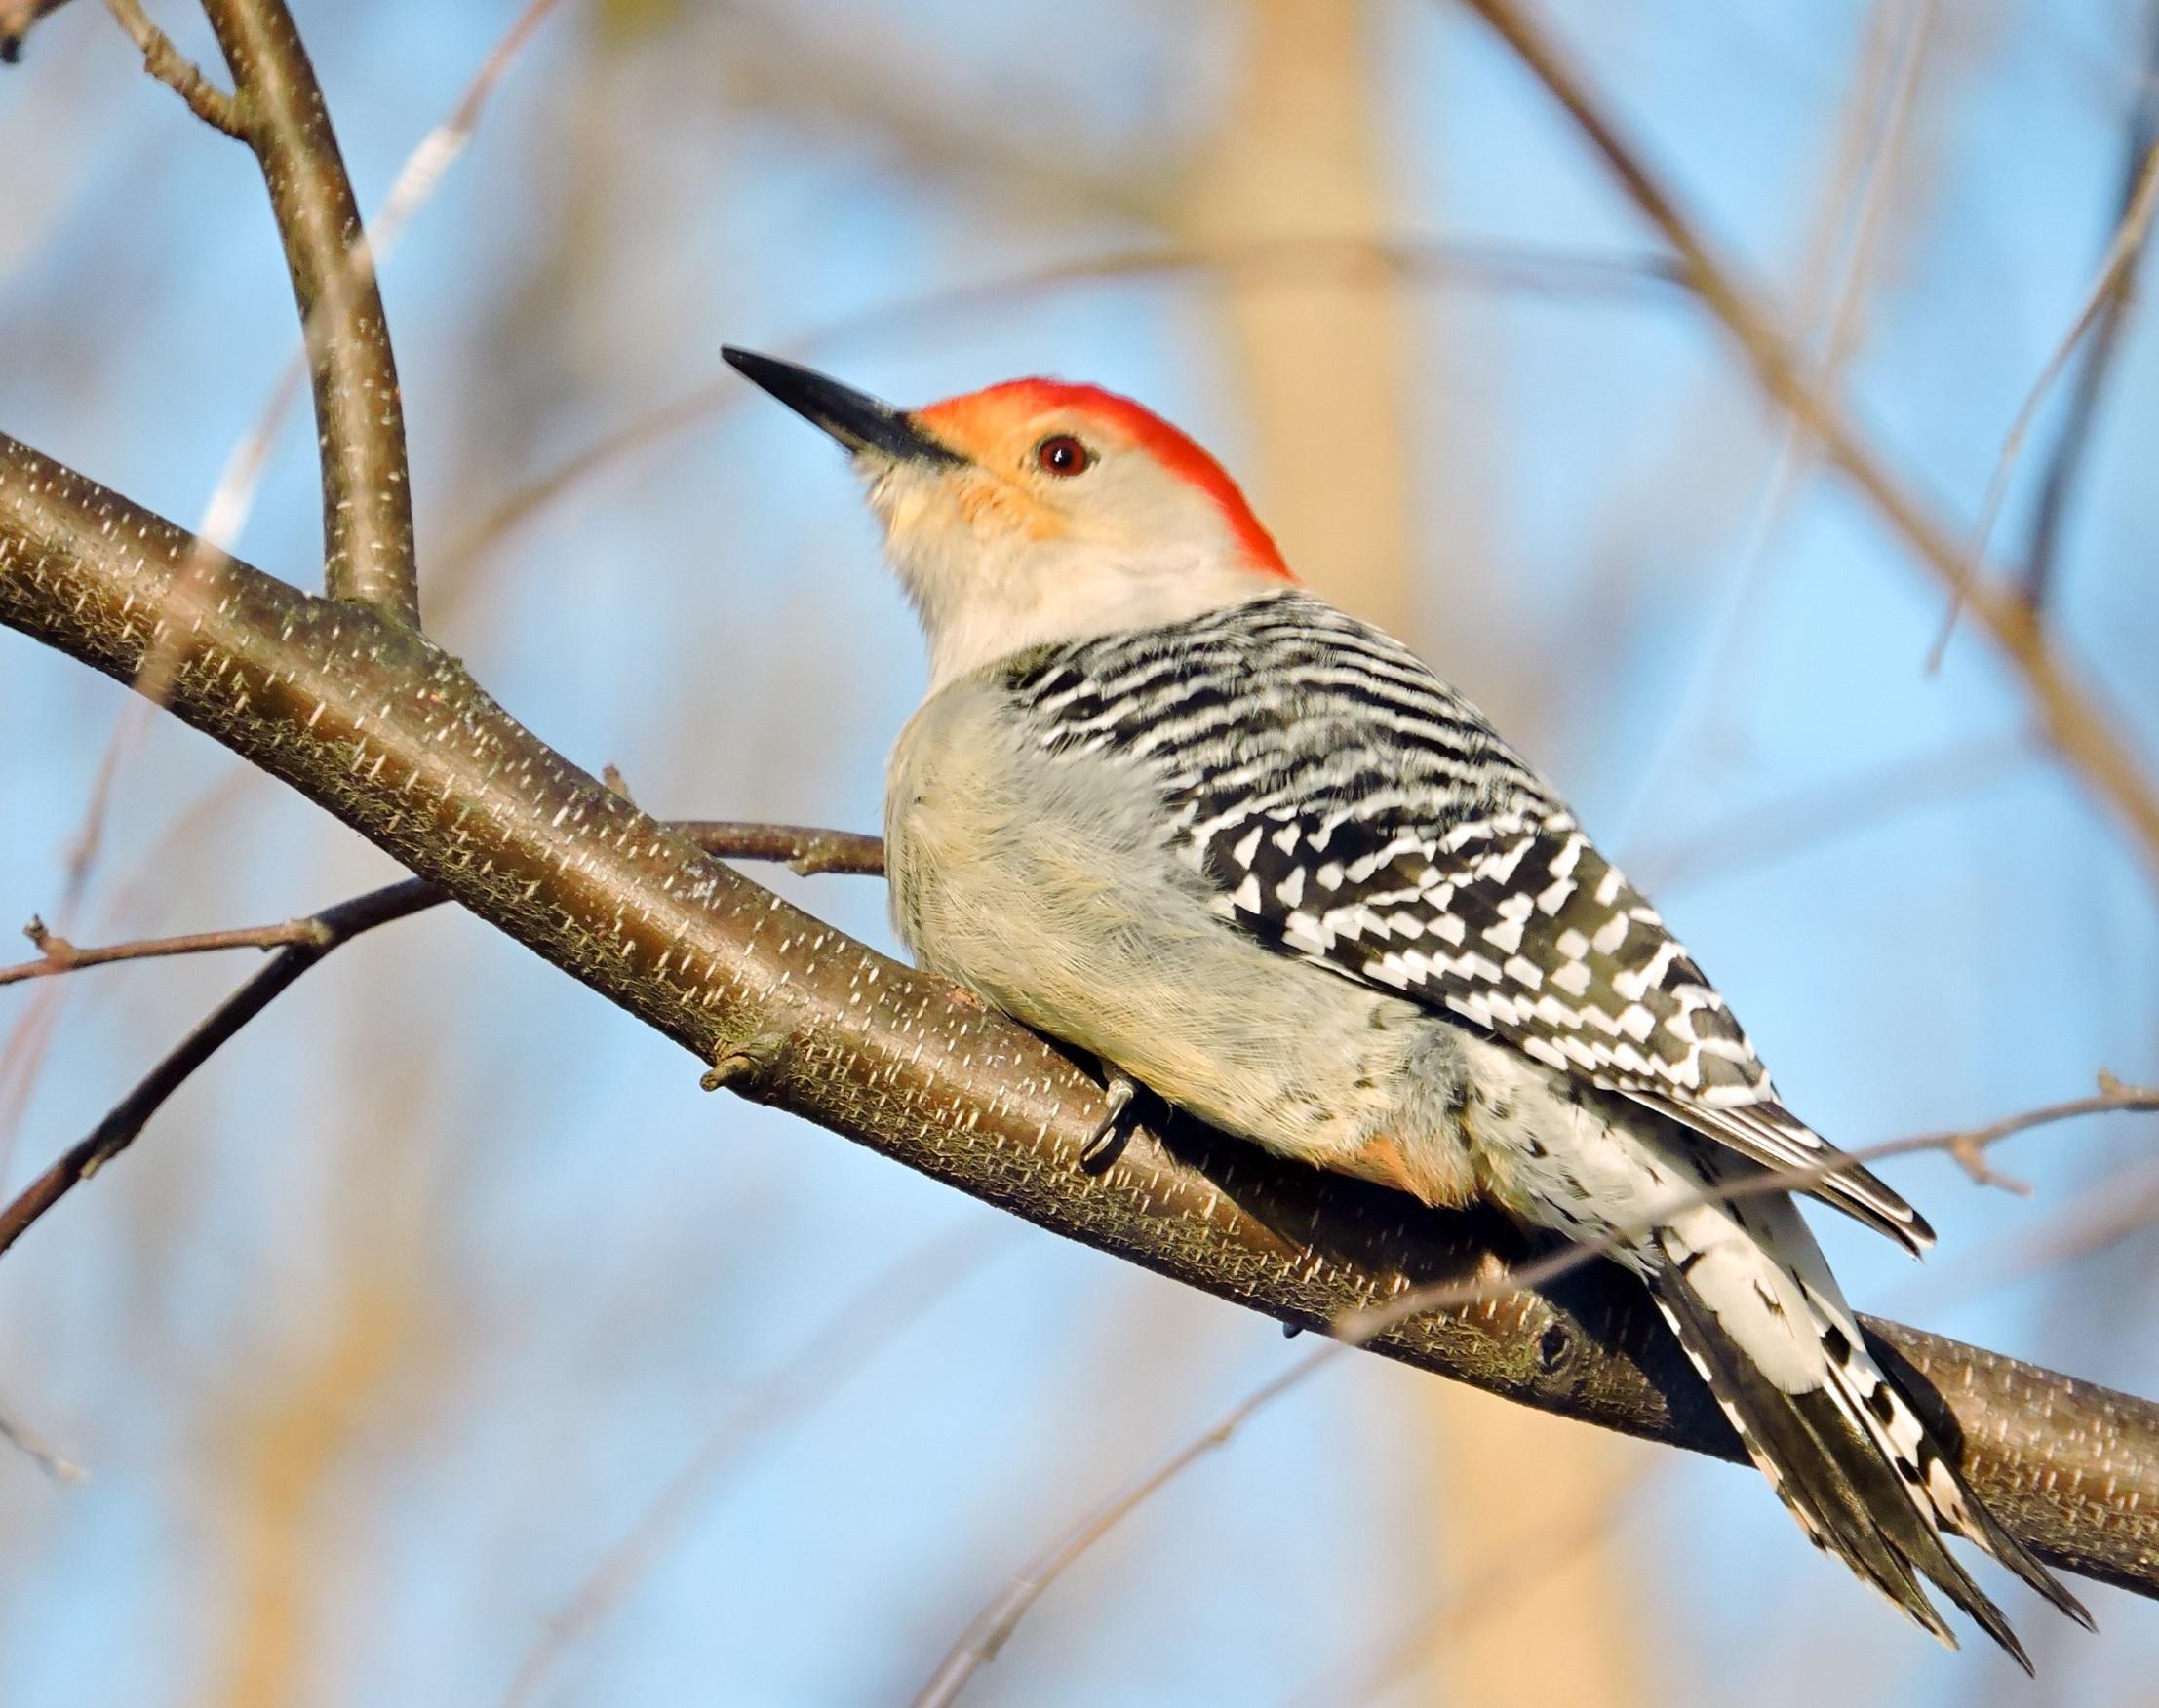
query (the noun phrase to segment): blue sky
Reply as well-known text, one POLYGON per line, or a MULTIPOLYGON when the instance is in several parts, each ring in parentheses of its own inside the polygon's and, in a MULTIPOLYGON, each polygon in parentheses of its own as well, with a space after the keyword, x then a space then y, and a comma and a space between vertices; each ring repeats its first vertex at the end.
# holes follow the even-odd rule
MULTIPOLYGON (((8 1701, 489 1701, 642 1506, 858 1292, 958 1237, 966 1270, 811 1407, 738 1445, 619 1603, 549 1673, 543 1702, 885 1701, 914 1688, 1005 1572, 1292 1355, 1273 1325, 1023 1227, 800 1122, 702 1095, 680 1054, 472 922, 445 915, 384 931, 313 976, 177 1101, 141 1146, 11 1254, 0 1277, 0 1401, 92 1468, 81 1488, 0 1458, 0 1638, 8 1701)), ((842 464, 788 415, 744 401, 580 485, 474 564, 441 565, 493 506, 569 452, 717 375, 721 341, 790 349, 906 402, 1034 370, 1097 380, 1147 399, 1248 471, 1266 443, 1218 282, 1205 273, 1067 283, 930 316, 887 309, 1177 234, 1179 185, 1233 97, 1248 19, 1242 7, 801 4, 589 9, 565 0, 388 269, 434 633, 546 738, 664 812, 875 826, 884 749, 922 688, 921 652, 842 464)), ((1809 468, 1749 559, 1747 538, 1782 429, 1716 332, 1669 291, 1595 300, 1417 281, 1397 285, 1405 497, 1418 648, 1516 730, 1660 899, 1810 1120, 1855 1146, 2157 1075, 2154 895, 2124 835, 2057 760, 2015 744, 2030 718, 2016 681, 1968 629, 1929 676, 1941 593, 1844 487, 1809 468), (1819 826, 1778 852, 1684 865, 1741 814, 1937 759, 1965 780, 1839 835, 1819 826)), ((95 6, 49 23, 0 96, 0 428, 182 521, 193 520, 292 346, 291 302, 251 164, 144 81, 95 6)), ((1422 1377, 1358 1358, 1276 1406, 1073 1570, 982 1682, 982 1701, 1270 1701, 1366 1653, 1435 1600, 1429 1532, 1466 1475, 1421 1449, 1422 1377)), ((1848 392, 1884 454, 1962 530, 2024 392, 2075 311, 2110 224, 2140 45, 2132 7, 2096 3, 1943 9, 1862 315, 1848 392)), ((1661 1696, 1677 1700, 2137 1700, 2159 1653, 2159 1615, 2098 1590, 2099 1642, 2008 1604, 2044 1668, 2037 1688, 1990 1653, 1941 1654, 1819 1562, 1766 1493, 1736 1470, 1666 1456, 1613 1530, 1661 1696)), ((1865 7, 1572 3, 1548 11, 1728 249, 1784 293, 1803 271, 1818 207, 1842 208, 1833 134, 1866 50, 1865 7)), ((2005 1157, 2037 1195, 1981 1193, 1939 1157, 1894 1169, 1944 1234, 1932 1280, 1853 1228, 1821 1229, 1855 1301, 2124 1388, 2154 1391, 2150 1230, 2009 1286, 1988 1275, 2085 1191, 2146 1162, 2153 1125, 2124 1119, 2035 1135, 2005 1157)), ((1385 233, 1635 252, 1648 239, 1538 92, 1463 15, 1404 0, 1368 8, 1370 117, 1385 233)), ((382 856, 169 723, 127 759, 78 937, 282 918, 387 877, 382 856)), ((2063 562, 2059 633, 2142 752, 2159 753, 2150 460, 2156 342, 2131 324, 2063 562)), ((0 911, 51 912, 121 691, 0 634, 0 911)), ((300 5, 364 204, 454 99, 514 6, 300 5)), ((110 970, 74 979, 5 1165, 22 1182, 246 970, 227 959, 110 970)), ((292 421, 241 549, 300 581, 319 551, 309 425, 292 421)), ((775 887, 888 949, 877 885, 778 876, 775 887)), ((1995 534, 2022 538, 2028 471, 1995 534)), ((39 999, 27 986, 0 995, 0 1028, 39 999)))

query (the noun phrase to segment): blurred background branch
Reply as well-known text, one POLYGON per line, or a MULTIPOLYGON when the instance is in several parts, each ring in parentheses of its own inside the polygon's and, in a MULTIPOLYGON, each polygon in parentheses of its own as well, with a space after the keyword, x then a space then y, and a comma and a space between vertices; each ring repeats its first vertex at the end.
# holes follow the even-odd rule
POLYGON ((1847 475, 1910 549, 1975 615, 2022 678, 2057 748, 2122 818, 2139 845, 2152 877, 2159 881, 2159 797, 2142 759, 2130 749, 2021 599, 1982 582, 1949 533, 1901 485, 1806 375, 1787 339, 1755 296, 1712 250, 1562 50, 1514 0, 1461 0, 1485 20, 1561 105, 1632 201, 1683 259, 1699 295, 1741 346, 1767 393, 1806 423, 1830 459, 1847 475))
MULTIPOLYGON (((1207 0, 1185 6, 888 8, 860 0, 291 0, 334 110, 370 271, 431 194, 385 286, 409 399, 429 628, 471 676, 396 638, 375 661, 412 690, 357 693, 359 659, 335 660, 336 708, 358 719, 313 785, 478 868, 499 855, 501 793, 379 793, 423 728, 476 762, 473 677, 548 744, 495 757, 562 797, 545 753, 612 755, 640 799, 778 823, 867 824, 922 666, 844 477, 799 439, 731 416, 710 352, 731 338, 809 357, 903 402, 1024 372, 1097 379, 1160 407, 1224 453, 1322 591, 1394 620, 1503 718, 1651 886, 1823 1128, 1856 1147, 1878 1134, 1982 1126, 2088 1081, 2094 1061, 2159 1078, 2149 970, 2159 952, 2140 839, 2092 809, 2021 672, 1994 646, 1917 667, 1941 615, 1938 573, 1914 585, 1908 548, 1718 343, 1689 264, 1586 172, 1549 98, 1461 7, 1207 0)), ((0 1454, 5 1695, 21 1703, 490 1701, 595 1582, 606 1611, 553 1647, 534 1701, 899 1700, 1041 1540, 1297 1359, 1271 1326, 1066 1240, 1022 1239, 970 1285, 922 1230, 951 1223, 951 1252, 1001 1224, 947 1182, 1313 1327, 1412 1279, 1488 1288, 1490 1261, 1528 1262, 1506 1227, 1409 1222, 1379 1195, 1311 1203, 1308 1182, 1177 1129, 1086 1187, 1059 1147, 1098 1096, 1091 1077, 754 889, 724 891, 731 948, 622 927, 585 867, 652 850, 584 781, 515 930, 683 1017, 712 990, 821 1003, 756 1097, 715 1099, 646 1021, 531 975, 511 938, 462 910, 368 935, 200 1065, 158 1131, 5 1260, 0 1434, 20 1417, 98 1475, 69 1486, 0 1454), (802 1104, 933 1174, 802 1138, 802 1104)), ((1800 1548, 1745 1474, 1362 1357, 1287 1392, 1071 1562, 995 1671, 1005 1692, 1059 1703, 1373 1698, 1395 1705, 1521 1692, 1580 1705, 2027 1698, 1982 1656, 1934 1655, 1800 1548)), ((1889 0, 1837 8, 1552 4, 1598 98, 1671 165, 1823 402, 1935 517, 1974 516, 2001 436, 2127 208, 2124 163, 2152 88, 2144 1, 2107 11, 1889 0)), ((8 429, 315 586, 324 500, 315 434, 284 419, 291 284, 249 158, 196 136, 102 10, 70 8, 31 42, 31 69, 0 81, 0 374, 8 429)), ((1952 1332, 1918 1340, 2020 1522, 2140 1546, 2113 1530, 2106 1477, 2144 1477, 2140 1413, 1971 1347, 2149 1391, 2153 1116, 2024 1143, 2039 1204, 1972 1189, 1945 1161, 1913 1161, 1909 1184, 1946 1235, 1924 1280, 1828 1226, 1858 1300, 1952 1332), (2043 1486, 2067 1419, 2087 1475, 2043 1486)), ((302 896, 360 895, 399 875, 376 847, 90 672, 0 632, 0 894, 80 944, 152 943, 204 923, 286 918, 302 896)), ((2051 583, 2037 636, 2133 758, 2159 751, 2146 503, 2152 340, 2116 291, 2044 410, 2002 536, 2022 542, 2108 337, 2105 430, 2083 440, 2055 526, 2078 572, 2051 583)), ((1689 1383, 1625 1289, 1575 1278, 1422 1324, 1398 1353, 1516 1396, 1707 1443, 1720 1426, 1666 1407, 1689 1383)), ((227 996, 216 957, 21 983, 0 1046, 0 1151, 45 1132, 39 1166, 227 996)), ((2033 1631, 2050 1697, 2137 1701, 2159 1660, 2159 1606, 2100 1591, 2102 1642, 2033 1631)), ((193 595, 162 668, 204 716, 231 714, 239 664, 213 681, 222 617, 193 595)), ((175 538, 123 507, 98 538, 155 581, 175 538)), ((875 886, 830 885, 816 909, 850 938, 886 943, 875 886)), ((199 6, 148 0, 177 56, 223 76, 199 6)))

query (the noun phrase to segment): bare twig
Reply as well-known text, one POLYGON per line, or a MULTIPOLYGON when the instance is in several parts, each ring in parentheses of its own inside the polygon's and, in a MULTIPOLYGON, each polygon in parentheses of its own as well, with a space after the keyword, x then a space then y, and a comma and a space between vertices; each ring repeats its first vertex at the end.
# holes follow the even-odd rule
POLYGON ((247 140, 258 158, 291 275, 312 370, 321 453, 326 588, 332 598, 369 603, 415 627, 419 617, 413 526, 401 396, 385 318, 357 206, 320 87, 285 0, 204 0, 205 10, 232 72, 247 140))
POLYGON ((1758 382, 1779 405, 1804 418, 1828 460, 1841 470, 1946 589, 1961 596, 2011 665, 2040 713, 2050 741, 2127 824, 2153 878, 2159 881, 2159 790, 2077 676, 2053 647, 2021 599, 1974 578, 1966 551, 1886 469, 1834 405, 1808 379, 1803 363, 1758 299, 1710 248, 1566 57, 1515 0, 1463 0, 1501 39, 1563 108, 1624 189, 1683 260, 1697 292, 1748 357, 1758 382))
MULTIPOLYGON (((77 964, 222 948, 283 946, 279 953, 202 1022, 85 1137, 52 1164, 0 1212, 0 1255, 68 1193, 135 1142, 156 1111, 233 1036, 321 959, 355 937, 451 899, 432 884, 417 878, 387 885, 296 921, 98 951, 61 946, 77 964)), ((693 843, 715 857, 785 862, 799 871, 877 875, 883 873, 882 843, 874 835, 796 827, 699 821, 680 828, 693 843)))
POLYGON ((2109 304, 2123 300, 2159 199, 2159 146, 2150 147, 2141 160, 2127 208, 2102 257, 2100 268, 2074 319, 2046 361, 2022 403, 1997 454, 1968 549, 1966 582, 1955 591, 1928 661, 1929 670, 1938 668, 1961 613, 1969 588, 1982 572, 1993 525, 2032 424, 2058 378, 2093 326, 2099 322, 2109 304))
POLYGON ((315 940, 320 929, 313 920, 297 920, 260 926, 169 936, 89 948, 79 947, 48 929, 42 920, 33 917, 23 933, 41 952, 40 959, 0 967, 0 986, 66 973, 88 967, 153 958, 182 956, 244 948, 265 950, 315 940))
POLYGON ((438 904, 444 897, 423 879, 409 879, 324 910, 306 922, 317 929, 309 938, 290 944, 200 1024, 85 1137, 53 1163, 0 1212, 0 1253, 6 1250, 80 1183, 134 1143, 155 1111, 225 1043, 311 967, 338 946, 371 929, 438 904))
POLYGON ((826 873, 878 876, 885 873, 882 838, 872 835, 791 825, 755 825, 726 821, 674 820, 674 828, 715 857, 781 863, 802 875, 826 873))
MULTIPOLYGON (((39 959, 0 967, 0 987, 109 964, 251 948, 260 950, 325 942, 325 928, 318 916, 255 926, 172 935, 87 948, 73 944, 33 916, 23 933, 40 951, 39 959)), ((715 856, 782 863, 803 876, 823 873, 883 875, 883 841, 872 835, 783 825, 751 825, 718 821, 682 821, 675 827, 715 856)))
POLYGON ((652 1568, 699 1499, 708 1498, 732 1463, 761 1440, 812 1413, 869 1362, 1007 1245, 1008 1224, 986 1227, 972 1217, 963 1226, 933 1239, 895 1262, 831 1314, 793 1358, 719 1423, 696 1453, 658 1493, 546 1624, 516 1672, 502 1699, 503 1708, 522 1708, 562 1653, 598 1624, 652 1568))
POLYGON ((1339 1316, 1329 1329, 1332 1339, 1262 1383, 1144 1476, 1097 1507, 1016 1573, 970 1623, 914 1701, 914 1708, 949 1708, 980 1667, 995 1658, 1027 1613, 1064 1572, 1116 1527, 1208 1453, 1225 1446, 1251 1417, 1345 1352, 1370 1344, 1381 1336, 1429 1311, 1456 1310, 1552 1283, 1638 1238, 1643 1232, 1690 1207, 1798 1191, 1848 1165, 1936 1149, 1952 1155, 1982 1184, 1996 1181, 1982 1159, 1985 1148, 2017 1133, 2097 1112, 2159 1109, 2159 1091, 2126 1086, 2103 1074, 2098 1094, 2027 1110, 1982 1128, 1915 1136, 1862 1148, 1832 1163, 1765 1172, 1687 1193, 1593 1240, 1568 1244, 1531 1262, 1464 1281, 1409 1290, 1381 1305, 1339 1316))
POLYGON ((367 224, 367 246, 353 251, 352 266, 379 269, 414 213, 431 197, 444 175, 468 144, 495 87, 559 0, 530 0, 485 58, 450 114, 427 134, 408 157, 385 198, 367 224))
POLYGON ((246 140, 246 134, 234 97, 210 83, 200 68, 177 50, 167 35, 143 12, 137 0, 107 0, 108 10, 143 56, 145 71, 153 78, 175 91, 197 118, 233 138, 246 140))
POLYGON ((1250 1417, 1349 1347, 1329 1341, 1314 1349, 1252 1391, 1209 1426, 1115 1497, 1100 1506, 1011 1577, 994 1600, 979 1612, 913 1701, 913 1708, 948 1708, 981 1666, 995 1659, 1025 1615, 1067 1569, 1132 1513, 1193 1464, 1229 1442, 1250 1417))
MULTIPOLYGON (((2159 1090, 2124 1084, 2102 1071, 2098 1093, 2023 1111, 1982 1128, 1919 1136, 1870 1149, 1868 1156, 1889 1156, 1929 1149, 1941 1149, 1951 1155, 1980 1185, 2005 1184, 1983 1161, 1983 1152, 2001 1140, 2040 1127, 2098 1113, 2159 1110, 2159 1090)), ((2010 1184, 2010 1190, 2028 1191, 2020 1184, 2010 1184)))

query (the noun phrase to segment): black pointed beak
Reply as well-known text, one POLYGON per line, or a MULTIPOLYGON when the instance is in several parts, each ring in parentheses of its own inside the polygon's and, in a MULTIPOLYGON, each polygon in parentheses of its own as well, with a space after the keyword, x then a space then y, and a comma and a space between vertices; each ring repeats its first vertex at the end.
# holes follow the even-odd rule
POLYGON ((722 357, 739 372, 840 442, 851 452, 870 451, 898 460, 956 466, 965 460, 922 427, 909 413, 797 364, 725 345, 722 357))

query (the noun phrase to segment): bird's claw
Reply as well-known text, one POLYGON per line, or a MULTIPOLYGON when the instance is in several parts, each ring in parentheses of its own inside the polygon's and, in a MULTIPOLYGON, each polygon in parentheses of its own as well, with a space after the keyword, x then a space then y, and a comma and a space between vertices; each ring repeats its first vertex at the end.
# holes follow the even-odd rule
POLYGON ((1112 1070, 1106 1086, 1106 1105, 1102 1115, 1082 1145, 1079 1158, 1080 1169, 1091 1176, 1106 1172, 1121 1155, 1129 1141, 1131 1128, 1126 1114, 1139 1089, 1137 1083, 1125 1074, 1112 1070))

